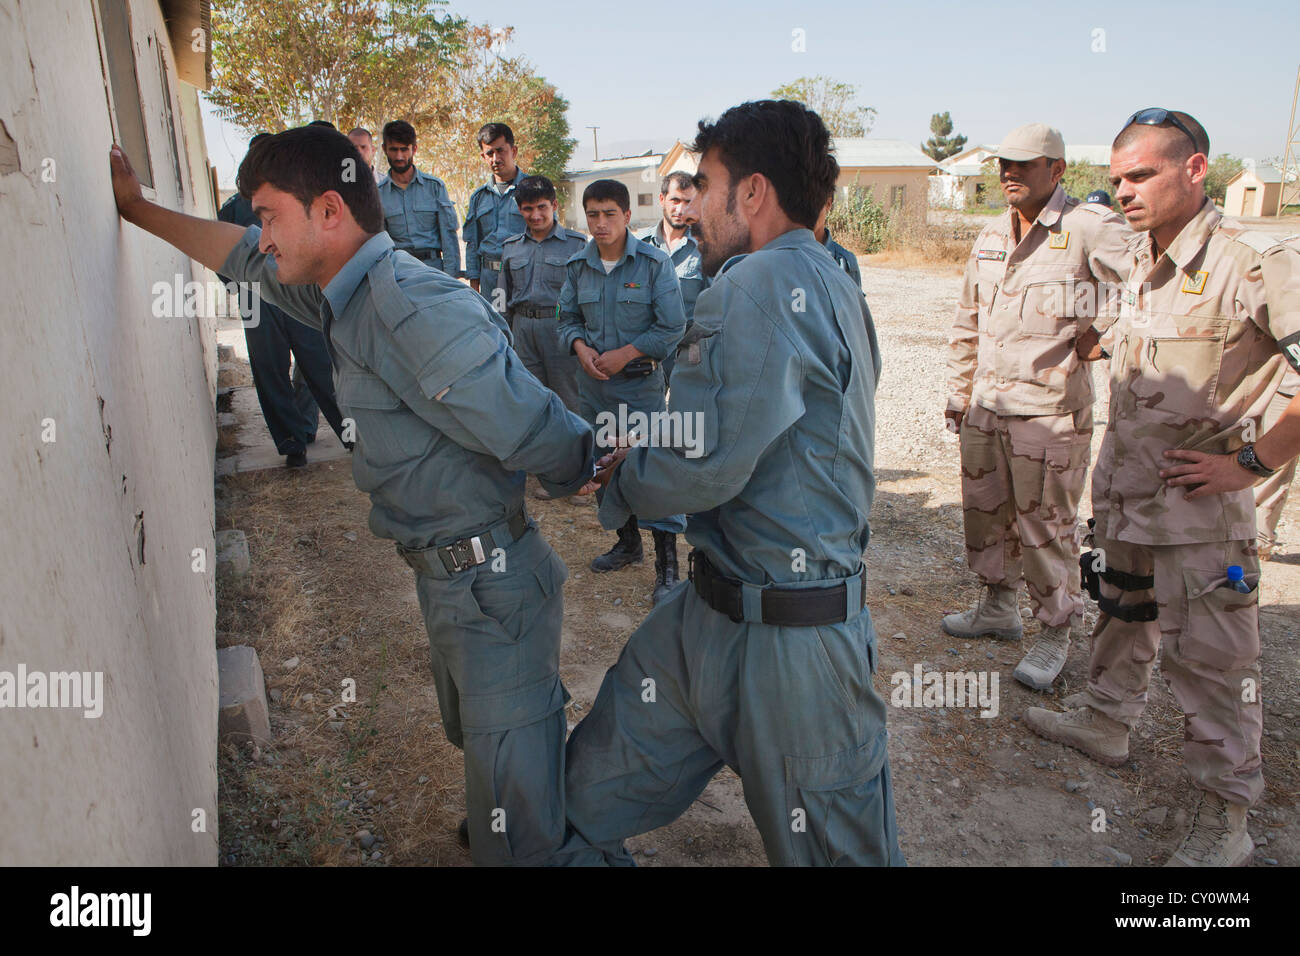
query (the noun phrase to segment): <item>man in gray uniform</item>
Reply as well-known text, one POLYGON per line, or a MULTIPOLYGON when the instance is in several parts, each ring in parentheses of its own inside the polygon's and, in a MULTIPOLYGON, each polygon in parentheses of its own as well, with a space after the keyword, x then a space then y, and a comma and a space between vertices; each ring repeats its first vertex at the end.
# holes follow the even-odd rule
MULTIPOLYGON (((667 254, 637 239, 630 231, 630 196, 625 185, 615 180, 597 180, 584 189, 583 205, 592 239, 584 250, 570 259, 559 302, 560 335, 563 346, 577 354, 583 373, 578 377, 582 415, 595 429, 598 444, 607 435, 611 446, 620 439, 621 424, 643 414, 654 424, 665 412, 665 387, 660 363, 676 348, 684 332, 685 319, 679 283, 667 254)), ((665 514, 649 522, 656 548, 656 580, 652 598, 656 604, 677 584, 675 536, 686 528, 684 514, 665 514)), ((626 515, 613 548, 593 560, 591 567, 596 573, 617 570, 642 560, 642 545, 636 513, 626 515)))
MULTIPOLYGON (((641 232, 638 238, 668 254, 678 278, 686 317, 685 342, 692 329, 695 303, 701 293, 709 284, 709 279, 701 271, 698 245, 692 234, 687 211, 694 199, 695 189, 693 179, 688 173, 679 170, 670 173, 662 180, 659 201, 663 215, 660 223, 641 232)), ((662 362, 665 385, 670 387, 672 370, 676 359, 676 348, 662 362)))
POLYGON ((592 710, 573 732, 568 745, 567 792, 570 832, 559 862, 629 864, 624 838, 670 823, 692 803, 723 764, 735 769, 772 865, 901 864, 886 748, 885 703, 871 686, 876 654, 874 627, 863 602, 867 514, 873 495, 874 394, 880 367, 873 324, 861 293, 820 247, 811 231, 838 174, 821 118, 797 103, 766 101, 732 107, 714 124, 701 123, 693 148, 700 155, 698 240, 711 286, 697 301, 698 350, 680 354, 671 409, 705 417, 705 454, 692 458, 673 448, 633 447, 610 455, 597 479, 608 481, 599 516, 605 527, 617 526, 630 511, 649 516, 687 512, 693 579, 652 610, 605 678, 592 710))
POLYGON ((819 242, 825 247, 839 266, 851 277, 858 288, 862 290, 862 281, 859 263, 856 256, 844 247, 832 239, 826 223, 833 202, 833 198, 827 204, 818 220, 814 233, 819 242))
POLYGON ((527 174, 517 166, 517 148, 512 129, 504 123, 488 123, 479 130, 478 139, 482 158, 491 171, 491 179, 472 193, 468 203, 464 229, 466 248, 465 275, 474 289, 482 294, 497 311, 504 314, 506 310, 505 297, 497 292, 503 266, 503 245, 506 239, 524 232, 526 227, 514 195, 517 185, 527 174))
POLYGON ((564 838, 563 761, 566 692, 558 674, 564 566, 523 510, 524 472, 535 474, 556 495, 572 494, 591 477, 594 444, 590 429, 518 363, 502 320, 464 284, 393 249, 374 182, 365 176, 339 181, 343 160, 361 158, 354 145, 338 131, 309 127, 286 131, 256 144, 241 165, 237 182, 263 224, 261 229, 188 217, 144 200, 135 175, 117 146, 111 153, 114 192, 121 216, 217 271, 256 285, 263 297, 324 334, 331 353, 339 403, 357 425, 353 472, 358 487, 371 496, 370 528, 376 536, 393 539, 401 556, 414 568, 447 739, 464 750, 467 806, 473 859, 478 864, 529 864, 548 860, 564 838))
POLYGON ((460 252, 455 209, 443 180, 415 168, 416 136, 411 124, 400 120, 387 123, 383 130, 383 147, 390 169, 390 173, 379 181, 378 189, 385 216, 385 227, 397 249, 408 252, 421 261, 454 277, 460 273, 460 252))
POLYGON ((559 396, 570 410, 581 413, 578 389, 579 362, 573 353, 560 342, 557 318, 557 303, 566 275, 566 262, 586 247, 586 236, 562 227, 556 218, 557 198, 553 184, 544 176, 527 176, 518 182, 514 194, 527 228, 525 232, 506 240, 502 248, 503 268, 501 274, 506 317, 513 330, 517 354, 529 371, 559 396))

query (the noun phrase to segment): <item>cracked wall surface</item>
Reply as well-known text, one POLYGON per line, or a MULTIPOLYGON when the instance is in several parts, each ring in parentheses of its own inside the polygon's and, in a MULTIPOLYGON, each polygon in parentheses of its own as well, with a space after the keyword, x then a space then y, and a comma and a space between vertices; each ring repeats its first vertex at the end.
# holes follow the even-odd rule
MULTIPOLYGON (((215 437, 215 321, 210 317, 156 317, 154 284, 210 280, 207 270, 117 217, 111 193, 107 152, 114 138, 94 3, 80 0, 14 0, 0 5, 0 273, 6 295, 0 330, 6 372, 0 378, 0 467, 6 547, 0 553, 0 767, 0 864, 215 864, 217 688, 212 478, 215 437), (6 695, 20 666, 27 672, 103 672, 102 716, 91 718, 74 708, 16 706, 6 695)), ((131 37, 158 202, 201 216, 214 216, 196 89, 177 78, 157 0, 130 0, 131 37), (172 162, 163 98, 169 87, 179 165, 172 162)))

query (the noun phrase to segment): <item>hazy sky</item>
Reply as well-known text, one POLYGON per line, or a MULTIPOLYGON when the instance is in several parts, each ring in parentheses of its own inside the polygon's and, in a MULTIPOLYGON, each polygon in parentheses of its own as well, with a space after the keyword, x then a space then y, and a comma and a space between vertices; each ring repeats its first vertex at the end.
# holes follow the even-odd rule
MULTIPOLYGON (((579 141, 574 167, 591 159, 591 125, 598 126, 602 157, 667 145, 692 136, 696 120, 747 99, 766 97, 778 84, 821 73, 859 87, 860 102, 879 110, 871 136, 923 142, 931 114, 947 110, 971 143, 996 143, 1006 131, 1024 122, 1043 121, 1059 126, 1068 144, 1108 144, 1128 114, 1152 104, 1189 111, 1207 127, 1213 150, 1258 159, 1281 157, 1300 57, 1300 5, 1293 0, 1257 0, 1241 6, 1192 0, 1174 3, 1097 1, 1067 4, 1016 0, 866 3, 758 0, 657 4, 619 2, 582 7, 568 4, 506 0, 488 5, 453 0, 449 8, 476 21, 515 27, 512 53, 524 55, 569 100, 571 133, 579 141), (804 53, 794 50, 797 29, 803 31, 804 53)), ((207 117, 208 149, 224 185, 231 179, 246 142, 238 130, 207 117)))

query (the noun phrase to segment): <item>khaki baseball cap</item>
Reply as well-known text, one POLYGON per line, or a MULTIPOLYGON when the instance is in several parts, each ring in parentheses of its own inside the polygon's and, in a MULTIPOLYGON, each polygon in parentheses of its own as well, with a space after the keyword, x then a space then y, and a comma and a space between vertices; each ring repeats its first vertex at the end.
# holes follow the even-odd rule
POLYGON ((1064 142, 1061 133, 1057 130, 1041 123, 1030 123, 1011 131, 1003 140, 995 154, 996 157, 1014 161, 1027 161, 1043 156, 1053 159, 1063 159, 1065 154, 1064 142))

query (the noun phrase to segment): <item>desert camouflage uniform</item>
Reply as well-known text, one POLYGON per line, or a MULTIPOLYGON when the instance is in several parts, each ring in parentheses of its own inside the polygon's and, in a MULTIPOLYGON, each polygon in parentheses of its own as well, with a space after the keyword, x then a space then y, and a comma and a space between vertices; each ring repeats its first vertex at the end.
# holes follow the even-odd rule
MULTIPOLYGON (((1260 481, 1254 488, 1257 513, 1257 540, 1260 547, 1272 549, 1278 544, 1276 532, 1289 491, 1297 470, 1297 459, 1293 459, 1275 471, 1273 475, 1260 481)), ((1300 374, 1288 369, 1287 373, 1265 412, 1260 434, 1267 433, 1280 418, 1300 389, 1300 374)))
POLYGON ((1012 232, 1013 209, 983 229, 969 259, 950 344, 948 409, 965 412, 961 433, 962 489, 967 553, 971 567, 985 584, 1016 588, 1024 577, 1035 613, 1045 626, 1063 625, 1083 610, 1077 567, 1077 513, 1091 451, 1093 389, 1089 367, 1075 356, 1075 340, 1095 324, 1103 332, 1114 320, 1114 306, 1107 306, 1126 277, 1133 234, 1121 216, 1068 197, 1059 185, 1018 246, 1012 232))
POLYGON ((1085 703, 1132 728, 1143 709, 1157 648, 1164 641, 1161 668, 1185 714, 1184 760, 1196 784, 1232 803, 1251 805, 1263 790, 1259 748, 1261 726, 1255 509, 1252 489, 1187 501, 1183 488, 1167 486, 1158 471, 1177 463, 1162 454, 1175 447, 1225 455, 1242 447, 1248 419, 1259 434, 1261 418, 1285 371, 1280 348, 1293 348, 1292 363, 1300 363, 1300 255, 1270 238, 1225 221, 1209 199, 1153 265, 1149 237, 1134 243, 1135 265, 1121 307, 1112 360, 1109 422, 1094 475, 1095 544, 1107 574, 1099 581, 1102 612, 1094 632, 1085 703), (1251 594, 1226 588, 1226 567, 1242 565, 1251 594))

